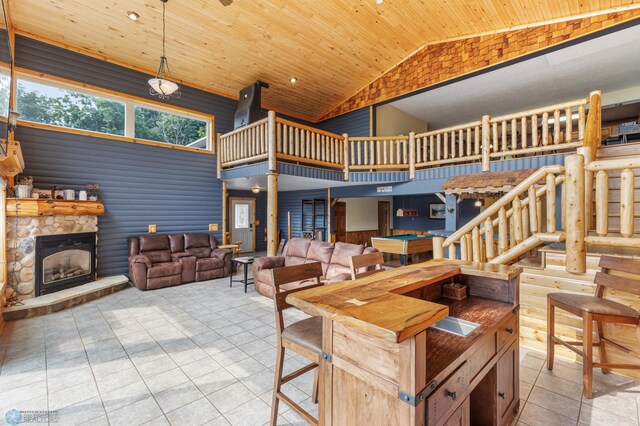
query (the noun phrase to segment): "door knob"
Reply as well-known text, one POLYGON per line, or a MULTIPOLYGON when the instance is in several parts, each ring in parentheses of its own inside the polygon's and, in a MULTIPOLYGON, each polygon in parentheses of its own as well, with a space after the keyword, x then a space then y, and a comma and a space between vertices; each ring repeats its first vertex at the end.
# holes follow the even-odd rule
POLYGON ((457 398, 456 392, 455 391, 451 392, 453 391, 448 391, 447 394, 451 399, 455 401, 457 398))
POLYGON ((505 399, 505 395, 504 392, 499 392, 498 395, 501 399, 505 399))
POLYGON ((513 330, 514 332, 513 328, 507 328, 506 330, 509 334, 513 334, 513 330))

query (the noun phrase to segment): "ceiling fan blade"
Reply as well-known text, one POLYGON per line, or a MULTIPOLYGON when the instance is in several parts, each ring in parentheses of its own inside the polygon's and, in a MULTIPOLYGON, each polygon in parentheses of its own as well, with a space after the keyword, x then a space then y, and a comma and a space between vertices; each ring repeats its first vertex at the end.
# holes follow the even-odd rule
POLYGON ((233 0, 219 0, 222 5, 224 6, 228 6, 232 4, 233 2, 233 0))

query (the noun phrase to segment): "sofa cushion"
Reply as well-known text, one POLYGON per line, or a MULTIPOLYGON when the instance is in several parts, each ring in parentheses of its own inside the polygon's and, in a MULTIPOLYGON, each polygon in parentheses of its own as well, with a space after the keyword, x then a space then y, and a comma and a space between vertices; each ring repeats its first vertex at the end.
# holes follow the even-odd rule
POLYGON ((169 237, 170 247, 172 253, 177 253, 184 252, 185 248, 184 239, 184 234, 171 234, 167 236, 169 237))
POLYGON ((206 247, 200 247, 198 248, 186 248, 185 252, 200 259, 205 259, 210 258, 212 250, 210 248, 206 247))
POLYGON ((180 262, 165 262, 163 263, 157 263, 147 270, 147 278, 153 278, 162 277, 181 274, 182 268, 180 262))
POLYGON ((145 256, 153 263, 171 262, 171 256, 169 240, 167 235, 147 235, 139 237, 140 254, 145 256))
POLYGON ((350 260, 352 256, 358 255, 362 254, 365 248, 363 245, 359 245, 337 242, 335 246, 329 267, 325 276, 328 281, 332 282, 343 281, 343 279, 336 279, 335 276, 348 274, 350 280, 350 260))
POLYGON ((201 258, 196 261, 196 271, 206 271, 216 269, 224 268, 224 261, 219 258, 201 258))
POLYGON ((198 233, 196 234, 184 234, 185 245, 185 249, 205 247, 211 249, 210 243, 210 239, 209 234, 205 233, 198 233))
POLYGON ((310 245, 309 249, 305 263, 321 262, 323 274, 326 277, 329 265, 334 249, 334 244, 328 242, 312 241, 310 245))
POLYGON ((285 266, 291 266, 301 264, 305 262, 311 241, 311 240, 300 238, 296 238, 289 241, 286 246, 284 250, 285 262, 285 266))

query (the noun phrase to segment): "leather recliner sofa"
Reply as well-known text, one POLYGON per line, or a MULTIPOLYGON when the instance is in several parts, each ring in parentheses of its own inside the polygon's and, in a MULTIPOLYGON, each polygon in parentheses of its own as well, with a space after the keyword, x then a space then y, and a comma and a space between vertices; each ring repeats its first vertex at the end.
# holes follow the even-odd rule
MULTIPOLYGON (((377 252, 377 249, 360 245, 339 242, 333 243, 314 241, 303 238, 292 238, 286 245, 281 256, 266 257, 256 258, 252 266, 255 288, 261 294, 267 297, 273 298, 273 289, 270 270, 276 268, 314 262, 321 262, 323 273, 322 282, 329 283, 351 280, 350 258, 355 255, 377 252)), ((313 284, 313 281, 303 281, 281 285, 280 289, 287 290, 313 284)))
POLYGON ((217 248, 217 242, 214 236, 207 233, 143 235, 128 237, 129 269, 129 278, 139 290, 147 290, 218 278, 228 275, 231 271, 231 250, 217 248))

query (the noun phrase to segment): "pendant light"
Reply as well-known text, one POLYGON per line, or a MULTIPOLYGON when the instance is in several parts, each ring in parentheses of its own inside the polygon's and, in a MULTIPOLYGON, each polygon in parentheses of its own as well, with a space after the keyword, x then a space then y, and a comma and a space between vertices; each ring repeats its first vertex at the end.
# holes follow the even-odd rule
POLYGON ((151 87, 149 91, 152 96, 157 96, 161 99, 167 99, 171 97, 178 98, 181 96, 181 92, 171 73, 166 55, 166 50, 165 46, 166 42, 166 4, 168 0, 160 0, 163 5, 162 51, 162 55, 158 71, 155 77, 147 81, 151 87))

